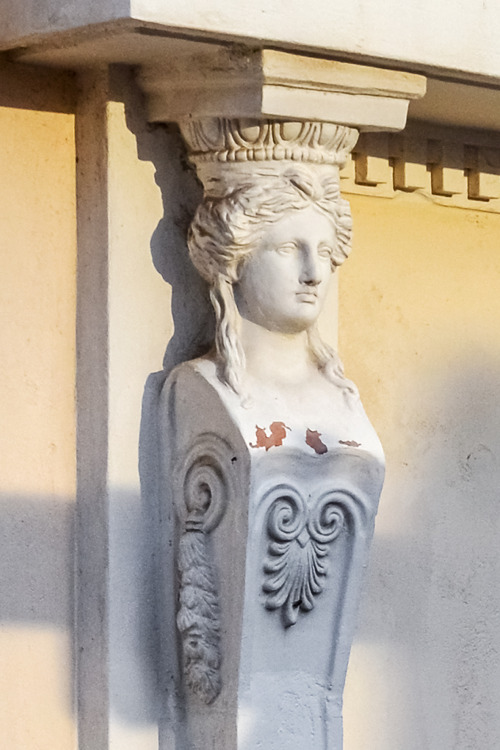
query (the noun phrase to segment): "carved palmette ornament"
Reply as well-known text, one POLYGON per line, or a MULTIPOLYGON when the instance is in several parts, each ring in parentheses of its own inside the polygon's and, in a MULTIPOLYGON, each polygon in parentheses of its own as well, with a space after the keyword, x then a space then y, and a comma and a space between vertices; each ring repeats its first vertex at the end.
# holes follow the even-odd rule
POLYGON ((348 527, 340 493, 328 491, 306 500, 297 489, 289 485, 282 485, 272 491, 273 498, 268 511, 266 529, 269 540, 264 568, 265 578, 262 588, 266 595, 265 605, 268 610, 281 609, 284 627, 296 624, 300 611, 307 612, 313 609, 316 597, 323 591, 325 577, 328 571, 328 559, 329 545, 348 527))
POLYGON ((195 442, 185 458, 180 469, 184 507, 183 532, 179 541, 178 560, 179 584, 179 607, 177 617, 177 626, 181 634, 185 683, 190 690, 208 704, 214 701, 221 689, 220 607, 216 572, 211 552, 210 534, 219 524, 223 516, 229 497, 232 493, 230 471, 226 465, 231 448, 215 434, 203 434, 195 442))

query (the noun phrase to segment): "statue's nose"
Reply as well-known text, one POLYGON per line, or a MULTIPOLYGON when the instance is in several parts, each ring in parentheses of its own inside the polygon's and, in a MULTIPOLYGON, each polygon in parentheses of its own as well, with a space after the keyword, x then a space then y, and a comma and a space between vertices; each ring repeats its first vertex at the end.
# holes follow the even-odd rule
POLYGON ((303 248, 302 259, 301 279, 300 279, 301 283, 312 286, 316 286, 320 283, 321 279, 319 260, 317 253, 309 246, 303 248))

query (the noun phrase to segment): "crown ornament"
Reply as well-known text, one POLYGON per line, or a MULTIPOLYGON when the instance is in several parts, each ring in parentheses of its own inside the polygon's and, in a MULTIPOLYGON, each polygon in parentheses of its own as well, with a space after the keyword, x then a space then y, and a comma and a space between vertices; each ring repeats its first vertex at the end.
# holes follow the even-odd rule
POLYGON ((257 162, 261 164, 283 162, 300 162, 315 165, 331 165, 342 168, 358 137, 358 130, 349 127, 320 121, 295 121, 234 119, 212 117, 195 120, 186 120, 180 123, 183 136, 188 146, 191 161, 198 167, 210 163, 227 164, 257 162))

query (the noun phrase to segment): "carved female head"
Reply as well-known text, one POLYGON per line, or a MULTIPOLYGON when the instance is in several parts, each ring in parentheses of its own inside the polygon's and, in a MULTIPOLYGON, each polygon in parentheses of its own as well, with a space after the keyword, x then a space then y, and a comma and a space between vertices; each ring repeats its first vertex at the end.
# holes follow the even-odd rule
POLYGON ((352 225, 349 203, 341 198, 337 174, 300 165, 278 172, 256 171, 239 180, 232 188, 206 195, 198 209, 191 225, 188 241, 191 258, 199 273, 210 284, 210 293, 216 316, 216 345, 221 379, 238 393, 242 393, 242 376, 245 360, 238 333, 240 313, 266 328, 285 331, 307 330, 311 355, 330 378, 350 389, 350 385, 343 377, 337 354, 320 340, 316 326, 328 275, 345 260, 350 250, 352 225), (259 280, 264 278, 265 271, 255 273, 253 256, 269 243, 274 241, 278 254, 283 255, 295 252, 296 243, 308 234, 312 237, 317 267, 315 272, 304 271, 298 274, 297 288, 284 288, 284 294, 269 294, 267 289, 259 296, 259 280))

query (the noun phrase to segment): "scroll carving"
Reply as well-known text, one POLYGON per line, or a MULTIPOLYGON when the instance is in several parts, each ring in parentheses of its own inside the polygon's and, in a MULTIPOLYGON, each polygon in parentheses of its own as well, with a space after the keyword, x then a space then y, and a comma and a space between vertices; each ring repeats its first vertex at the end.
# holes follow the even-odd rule
POLYGON ((326 492, 314 499, 309 507, 300 492, 291 486, 283 485, 272 492, 276 495, 269 509, 267 520, 267 533, 269 537, 268 552, 264 566, 265 578, 263 590, 266 594, 266 608, 270 610, 281 609, 284 626, 288 627, 296 623, 300 611, 308 612, 314 608, 315 599, 323 590, 323 580, 328 571, 328 547, 346 527, 345 513, 334 492, 326 492))
POLYGON ((184 530, 179 543, 178 561, 179 579, 179 608, 177 616, 177 625, 181 634, 186 685, 207 704, 213 702, 221 690, 220 668, 221 660, 220 633, 220 607, 216 573, 211 553, 210 534, 221 521, 230 491, 225 466, 230 448, 216 435, 206 434, 200 436, 187 455, 181 470, 185 509, 184 530))

